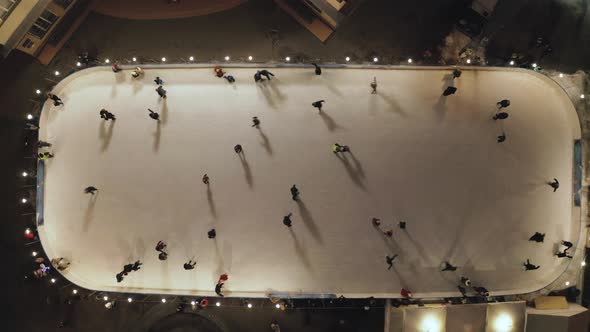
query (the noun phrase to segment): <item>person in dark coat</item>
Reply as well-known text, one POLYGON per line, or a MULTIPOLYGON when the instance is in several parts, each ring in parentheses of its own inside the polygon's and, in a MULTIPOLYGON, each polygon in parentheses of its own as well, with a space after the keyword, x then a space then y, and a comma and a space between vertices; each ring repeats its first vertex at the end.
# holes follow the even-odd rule
POLYGON ((86 194, 90 194, 94 195, 97 190, 98 192, 98 189, 97 188, 93 186, 89 186, 84 189, 84 191, 86 194))
POLYGON ((123 270, 123 274, 126 275, 133 270, 133 264, 125 264, 123 270))
POLYGON ((555 177, 552 182, 550 182, 546 183, 554 189, 553 192, 554 192, 558 189, 560 185, 558 180, 555 177))
POLYGON ((292 197, 293 200, 297 201, 299 197, 299 193, 300 193, 298 189, 295 184, 290 188, 290 190, 292 197))
POLYGON ((292 222, 290 218, 292 215, 292 213, 287 214, 289 215, 284 216, 283 220, 283 224, 287 226, 287 227, 291 227, 292 226, 292 222))
POLYGON ((562 258, 566 257, 572 259, 570 258, 574 258, 573 257, 567 254, 567 249, 562 252, 557 252, 556 255, 558 258, 562 258))
POLYGON ((503 100, 502 100, 498 102, 497 103, 497 107, 498 105, 499 109, 508 107, 509 105, 510 107, 510 100, 505 99, 503 100))
POLYGON ((227 76, 223 76, 229 83, 233 83, 235 82, 235 78, 231 75, 225 75, 227 76))
POLYGON ((448 96, 456 93, 457 89, 456 87, 450 86, 449 85, 444 91, 442 95, 444 96, 448 96))
POLYGON ((320 75, 322 74, 322 70, 321 69, 317 64, 313 63, 312 64, 315 68, 315 73, 316 75, 320 75))
POLYGON ((224 284, 225 283, 218 283, 215 287, 215 292, 218 296, 223 297, 225 296, 221 293, 222 288, 224 284))
POLYGON ((572 248, 573 247, 573 243, 572 243, 568 241, 561 241, 561 244, 565 246, 566 247, 565 251, 566 251, 572 248))
POLYGON ((460 77, 462 73, 461 70, 460 70, 457 68, 456 67, 453 71, 453 79, 458 78, 460 77))
POLYGON ((166 98, 166 91, 160 84, 156 90, 158 94, 161 98, 166 98))
POLYGON ((259 82, 262 81, 261 75, 259 71, 255 73, 254 76, 255 82, 259 82))
POLYGON ((495 120, 503 120, 508 118, 509 116, 509 114, 505 112, 499 112, 495 114, 492 119, 495 120))
POLYGON ((150 111, 149 117, 157 121, 159 121, 159 114, 148 108, 149 113, 150 111))
POLYGON ((473 287, 473 290, 477 292, 480 296, 488 297, 489 295, 489 293, 487 289, 483 287, 479 286, 477 287, 473 287))
POLYGON ((274 74, 265 69, 264 69, 260 71, 259 70, 260 75, 265 77, 269 80, 271 80, 271 76, 275 76, 274 74))
POLYGON ((167 247, 167 244, 160 240, 157 244, 155 248, 156 251, 161 252, 167 247))
POLYGON ((136 261, 135 261, 132 267, 133 272, 134 271, 138 271, 141 267, 140 266, 144 264, 139 260, 138 260, 136 261))
POLYGON ((118 283, 122 282, 123 280, 123 273, 119 273, 117 274, 116 275, 116 279, 118 283))
POLYGON ((528 239, 530 240, 528 241, 534 241, 539 243, 544 241, 545 233, 534 232, 536 233, 528 239))
POLYGON ((396 257, 398 257, 398 254, 393 254, 395 255, 391 256, 386 255, 386 262, 388 265, 388 270, 389 270, 393 267, 393 263, 396 257))
POLYGON ((192 260, 187 261, 189 262, 184 263, 183 268, 186 270, 191 270, 195 268, 196 264, 196 262, 192 262, 192 260))
POLYGON ((440 271, 456 271, 457 269, 457 267, 452 265, 447 261, 445 261, 444 264, 444 266, 442 270, 440 271))
POLYGON ((207 234, 208 234, 208 238, 210 239, 214 239, 216 236, 216 230, 214 229, 210 229, 212 230, 209 230, 207 234))
POLYGON ((164 81, 158 76, 157 76, 154 81, 157 85, 163 85, 164 83, 164 81))
POLYGON ((506 134, 504 133, 500 134, 502 135, 497 136, 497 142, 500 143, 504 142, 506 139, 506 134))
POLYGON ((257 116, 254 116, 252 119, 253 123, 252 127, 254 127, 259 128, 260 122, 260 121, 257 116))
POLYGON ((238 144, 234 146, 234 151, 239 154, 243 151, 242 146, 239 144, 238 144))
POLYGON ((163 260, 162 261, 167 259, 168 254, 167 253, 162 251, 162 252, 159 253, 158 258, 159 260, 163 260))
POLYGON ((313 101, 312 106, 316 108, 321 112, 323 104, 326 101, 324 100, 319 100, 314 102, 313 101))
POLYGON ((530 261, 528 258, 525 263, 522 264, 525 266, 526 271, 533 270, 535 270, 541 267, 530 263, 530 261))

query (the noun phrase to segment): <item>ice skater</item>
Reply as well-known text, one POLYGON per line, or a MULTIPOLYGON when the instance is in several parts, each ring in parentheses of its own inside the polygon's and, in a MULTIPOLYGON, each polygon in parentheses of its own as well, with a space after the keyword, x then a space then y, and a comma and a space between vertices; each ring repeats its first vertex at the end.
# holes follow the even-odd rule
POLYGON ((398 255, 399 254, 395 254, 392 256, 386 255, 386 262, 388 265, 388 270, 390 270, 393 266, 394 261, 398 255))
POLYGON ((409 290, 405 288, 402 288, 400 292, 400 295, 405 298, 407 299, 411 299, 413 296, 412 292, 409 290))
POLYGON ((376 78, 375 76, 373 80, 370 84, 371 89, 372 88, 371 94, 376 94, 377 92, 377 83, 376 78))
POLYGON ((144 73, 143 69, 140 67, 136 67, 131 73, 132 78, 136 78, 135 79, 142 77, 144 73))
POLYGON ((40 148, 47 147, 51 147, 52 145, 53 144, 40 140, 37 143, 37 147, 40 148))
POLYGON ((123 277, 123 273, 117 273, 116 275, 116 279, 118 283, 122 282, 124 278, 123 277))
POLYGON ((53 100, 55 106, 63 105, 63 101, 56 95, 48 92, 47 94, 46 92, 46 97, 49 99, 53 100))
POLYGON ((223 77, 225 73, 222 68, 222 67, 218 65, 214 67, 214 71, 215 75, 219 78, 223 77))
POLYGON ((557 192, 555 191, 559 188, 560 184, 559 182, 555 177, 552 182, 548 182, 547 184, 553 188, 553 192, 557 192))
POLYGON ((504 142, 506 139, 506 134, 503 132, 501 135, 497 136, 497 142, 500 143, 504 142))
POLYGON ((545 233, 534 232, 536 233, 528 239, 530 240, 528 241, 534 241, 538 243, 540 243, 544 241, 545 233))
POLYGON ((455 68, 452 73, 453 77, 453 79, 458 78, 461 76, 462 72, 462 71, 457 68, 455 68))
POLYGON ((444 90, 442 95, 445 96, 447 96, 455 94, 457 90, 457 88, 452 86, 449 86, 444 90))
POLYGON ((49 152, 38 153, 38 158, 41 160, 46 160, 54 157, 54 155, 49 152))
POLYGON ((558 258, 562 258, 566 257, 572 259, 570 258, 574 258, 573 257, 567 254, 567 249, 562 252, 558 252, 555 254, 558 258))
POLYGON ((163 252, 167 246, 168 245, 164 242, 160 240, 159 242, 158 240, 157 246, 156 244, 155 250, 159 252, 163 252))
POLYGON ((225 296, 221 293, 223 285, 225 284, 221 282, 218 282, 215 287, 215 292, 218 296, 223 297, 225 296))
POLYGON ((163 251, 159 253, 158 258, 158 259, 163 261, 167 259, 168 255, 168 253, 167 253, 163 251))
POLYGON ((374 216, 371 220, 373 226, 378 227, 381 225, 381 220, 378 218, 374 218, 374 216))
POLYGON ((213 239, 216 238, 216 230, 214 229, 210 229, 212 230, 209 230, 207 234, 209 239, 213 239))
POLYGON ((505 99, 503 100, 502 100, 498 102, 497 101, 497 105, 499 109, 506 108, 509 106, 510 106, 510 100, 505 99))
POLYGON ((386 236, 391 238, 393 236, 393 232, 390 228, 389 230, 383 231, 383 234, 386 236))
POLYGON ((140 266, 144 264, 139 260, 138 260, 134 262, 132 268, 133 271, 137 271, 142 268, 140 266))
POLYGON ((572 248, 573 247, 573 243, 572 243, 568 241, 561 241, 561 244, 567 248, 563 251, 566 251, 572 248))
POLYGON ((260 121, 257 116, 254 116, 252 119, 253 125, 250 127, 256 127, 258 130, 260 123, 260 121))
POLYGON ((105 109, 101 109, 99 112, 101 118, 105 120, 105 121, 112 120, 116 120, 115 116, 114 114, 110 112, 105 109))
POLYGON ((163 87, 162 85, 159 85, 157 89, 156 87, 156 91, 161 98, 166 98, 166 91, 163 87))
POLYGON ((477 286, 478 287, 473 287, 473 290, 478 293, 478 295, 485 297, 487 297, 489 296, 489 292, 485 287, 477 286))
POLYGON ((527 262, 522 264, 525 266, 526 271, 532 270, 536 270, 536 269, 540 268, 540 266, 532 264, 531 264, 529 259, 528 259, 525 261, 527 262))
POLYGON ((190 260, 183 265, 184 270, 190 270, 194 269, 197 263, 192 261, 192 259, 190 260))
POLYGON ((237 154, 241 154, 243 150, 241 145, 239 144, 238 144, 234 146, 234 150, 237 154))
POLYGON ((38 153, 38 157, 40 160, 44 160, 49 159, 54 157, 54 155, 49 152, 41 152, 43 153, 38 153))
POLYGON ((225 78, 229 83, 233 83, 235 82, 235 78, 231 75, 227 75, 222 77, 225 78))
POLYGON ((158 85, 163 85, 164 83, 164 82, 158 75, 154 80, 154 82, 158 85))
POLYGON ((444 264, 444 266, 441 271, 456 271, 457 269, 457 267, 452 265, 447 261, 445 261, 444 264))
POLYGON ((96 191, 97 191, 99 190, 95 187, 93 186, 89 186, 85 188, 84 191, 86 194, 90 194, 94 195, 96 191))
POLYGON ((202 178, 203 183, 207 185, 209 185, 209 178, 207 174, 204 174, 204 176, 202 178))
POLYGON ((283 220, 283 224, 288 227, 292 227, 292 222, 290 218, 291 218, 292 214, 292 213, 287 214, 289 215, 284 216, 283 220))
POLYGON ((335 143, 332 148, 333 153, 343 152, 347 152, 349 151, 349 147, 345 145, 340 145, 339 143, 335 143))
POLYGON ((299 191, 295 184, 290 188, 290 190, 291 194, 294 201, 298 201, 300 192, 299 191))
POLYGON ((275 75, 267 70, 266 69, 262 69, 264 70, 259 71, 260 75, 265 77, 269 80, 271 80, 271 76, 274 77, 275 75))
POLYGON ((260 72, 259 71, 255 73, 254 76, 255 82, 259 82, 263 80, 262 79, 260 72))
POLYGON ((316 75, 320 75, 322 74, 322 70, 321 70, 320 66, 316 65, 318 64, 312 63, 311 63, 315 68, 315 73, 316 75))
POLYGON ((112 67, 112 71, 116 73, 122 70, 122 69, 119 64, 120 63, 114 62, 116 63, 113 63, 112 67))
POLYGON ((406 229, 406 224, 408 224, 404 221, 400 221, 399 223, 398 221, 398 225, 400 229, 406 229))
POLYGON ((159 122, 160 121, 159 118, 159 114, 148 108, 149 113, 150 111, 149 117, 159 122))
POLYGON ((325 100, 319 100, 312 103, 312 105, 313 107, 317 108, 320 113, 322 110, 323 102, 324 104, 325 100))
POLYGON ((125 276, 132 271, 133 271, 133 264, 129 263, 131 264, 128 264, 124 265, 122 272, 125 276))
POLYGON ((471 282, 469 278, 462 276, 460 279, 460 283, 468 287, 472 286, 471 285, 471 282))
POLYGON ((509 116, 509 114, 505 112, 497 112, 492 118, 494 121, 499 120, 503 120, 508 118, 509 116))
POLYGON ((463 297, 466 297, 466 291, 465 287, 464 287, 460 285, 457 286, 457 287, 463 297))

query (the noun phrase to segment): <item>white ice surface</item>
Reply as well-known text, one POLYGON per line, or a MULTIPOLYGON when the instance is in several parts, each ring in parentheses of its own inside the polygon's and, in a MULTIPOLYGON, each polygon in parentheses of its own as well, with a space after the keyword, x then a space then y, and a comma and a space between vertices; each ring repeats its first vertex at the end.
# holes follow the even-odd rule
POLYGON ((464 274, 496 295, 533 291, 550 283, 566 269, 569 260, 553 257, 558 241, 578 239, 580 218, 572 218, 572 170, 573 140, 581 135, 573 105, 557 85, 536 73, 519 70, 466 69, 456 82, 458 94, 444 98, 440 94, 450 81, 450 69, 327 69, 318 77, 308 68, 270 68, 277 78, 259 85, 253 82, 254 68, 226 68, 238 81, 232 85, 214 76, 212 68, 158 68, 146 69, 144 79, 132 80, 128 70, 115 74, 108 68, 96 68, 80 72, 62 81, 55 90, 66 106, 55 108, 47 102, 42 113, 40 139, 53 143, 54 158, 46 162, 44 226, 39 229, 44 248, 50 257, 68 257, 73 263, 64 274, 71 282, 90 289, 127 292, 210 295, 220 273, 230 274, 225 287, 226 296, 262 296, 269 292, 297 294, 344 294, 348 296, 398 297, 401 286, 411 289, 416 297, 457 295, 457 279, 464 274), (145 263, 140 271, 131 273, 121 284, 114 279, 124 264, 140 259, 145 263), (510 116, 506 121, 491 121, 498 100, 511 99, 510 116), (383 218, 383 229, 393 228, 394 237, 386 238, 369 223, 372 216, 383 218), (169 260, 159 262, 154 247, 159 239, 168 243, 169 260), (162 76, 169 98, 160 101, 155 91, 154 76, 162 76), (352 153, 338 157, 330 151, 334 142, 349 145, 352 153), (102 107, 116 114, 116 122, 103 122, 98 115, 102 107), (301 190, 301 205, 292 200, 288 188, 295 183, 301 190), (543 244, 526 241, 536 230, 547 234, 543 244), (444 259, 460 267, 456 272, 439 272, 444 259), (400 254, 393 270, 387 270, 385 255, 400 254), (191 257, 199 262, 195 270, 185 271, 181 265, 191 257), (522 263, 527 258, 542 268, 525 273, 522 263), (545 183, 556 176, 562 185, 555 194, 545 183), (318 99, 326 99, 322 115, 310 105, 318 99), (282 225, 283 215, 293 212, 293 228, 282 225), (148 107, 161 114, 160 125, 148 117, 148 107), (89 184, 100 188, 96 197, 82 193, 89 184), (377 76, 379 94, 370 94, 369 83, 377 76), (232 149, 238 143, 244 147, 245 163, 232 149), (211 178, 210 193, 200 179, 206 172, 211 178), (251 116, 260 117, 261 130, 251 127, 251 116), (498 145, 495 137, 505 130, 507 141, 498 145), (207 239, 207 230, 217 228, 217 239, 207 239), (395 224, 402 219, 408 223, 404 232, 395 224))

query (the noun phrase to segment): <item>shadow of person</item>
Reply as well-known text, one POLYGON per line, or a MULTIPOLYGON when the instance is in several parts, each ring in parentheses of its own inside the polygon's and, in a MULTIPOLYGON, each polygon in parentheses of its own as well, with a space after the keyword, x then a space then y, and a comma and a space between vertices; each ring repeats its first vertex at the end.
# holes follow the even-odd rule
POLYGON ((273 153, 272 147, 268 138, 261 129, 258 129, 259 133, 262 139, 262 140, 261 144, 268 154, 272 157, 273 153))
POLYGON ((365 173, 361 163, 360 162, 355 156, 352 151, 352 150, 349 149, 348 152, 354 164, 354 168, 355 168, 360 178, 365 179, 366 179, 365 173))
POLYGON ((98 191, 95 195, 91 195, 90 199, 86 208, 84 216, 83 231, 86 232, 88 231, 93 218, 94 210, 96 202, 97 196, 100 195, 98 191))
POLYGON ((161 132, 161 128, 160 121, 157 121, 157 125, 156 130, 153 135, 154 135, 154 141, 153 150, 156 152, 158 152, 160 146, 161 132))
POLYGON ((217 213, 215 203, 213 199, 212 192, 209 184, 207 184, 207 198, 210 211, 211 214, 214 219, 217 219, 217 213))
POLYGON ((349 176, 354 183, 359 187, 365 191, 366 191, 366 188, 359 175, 359 172, 351 165, 349 160, 345 157, 347 156, 342 156, 338 153, 337 152, 337 156, 344 166, 349 176))
POLYGON ((267 103, 271 108, 276 109, 277 107, 273 97, 266 87, 262 82, 256 84, 257 87, 264 97, 267 103))
POLYGON ((314 238, 321 244, 323 244, 323 240, 320 232, 313 217, 303 201, 297 200, 296 202, 299 209, 299 213, 305 225, 308 229, 314 238))
POLYGON ((324 112, 325 111, 321 111, 319 112, 320 116, 324 122, 324 123, 329 131, 333 131, 336 129, 340 128, 330 115, 324 112))
POLYGON ((168 113, 167 99, 165 98, 160 98, 164 100, 162 101, 161 114, 161 119, 162 125, 166 125, 168 120, 168 113))
POLYGON ((114 126, 115 121, 111 120, 109 121, 108 128, 107 127, 106 123, 107 121, 102 120, 100 121, 99 130, 99 137, 102 141, 101 148, 101 152, 105 152, 108 147, 110 144, 112 138, 114 126))
POLYGON ((391 108, 394 112, 399 114, 405 116, 406 114, 401 108, 397 102, 392 96, 381 93, 378 93, 378 96, 382 98, 386 103, 390 105, 391 108))
POLYGON ((441 95, 437 101, 437 102, 433 107, 434 110, 436 114, 438 120, 443 120, 446 114, 446 97, 441 95))
POLYGON ((294 248, 297 255, 305 267, 306 269, 311 270, 311 264, 308 257, 307 253, 305 249, 301 244, 294 232, 292 228, 293 227, 289 227, 289 232, 293 240, 294 248))
POLYGON ((253 187, 253 180, 252 175, 249 164, 248 163, 245 156, 244 152, 242 151, 239 155, 241 164, 244 170, 246 180, 249 187, 251 190, 253 187))

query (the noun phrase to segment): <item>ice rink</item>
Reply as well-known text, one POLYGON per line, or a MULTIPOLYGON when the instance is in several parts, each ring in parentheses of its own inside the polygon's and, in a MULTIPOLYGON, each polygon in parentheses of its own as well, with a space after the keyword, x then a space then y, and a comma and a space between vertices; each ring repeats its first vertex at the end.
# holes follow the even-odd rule
POLYGON ((564 272, 570 260, 553 256, 560 240, 578 241, 581 220, 572 203, 573 142, 581 133, 574 106, 559 86, 536 72, 514 69, 466 68, 455 82, 457 94, 442 98, 441 93, 452 81, 451 68, 327 69, 318 77, 311 68, 269 68, 277 77, 256 85, 252 77, 257 68, 223 68, 237 79, 235 85, 214 76, 212 68, 162 66, 146 68, 144 78, 133 80, 128 69, 114 74, 109 67, 86 69, 62 80, 53 91, 66 103, 58 108, 46 101, 40 121, 40 139, 53 143, 54 158, 46 161, 44 224, 38 229, 48 257, 67 257, 73 262, 63 276, 81 287, 106 291, 197 295, 212 295, 219 274, 228 273, 225 296, 259 297, 269 293, 314 296, 335 294, 350 297, 398 297, 402 286, 411 289, 416 297, 457 296, 458 278, 463 274, 495 295, 530 292, 546 286, 564 272), (118 284, 115 277, 125 264, 139 259, 145 264, 118 284), (500 99, 511 99, 508 120, 492 121, 500 99), (154 246, 159 239, 168 243, 169 260, 159 262, 154 246), (154 77, 160 76, 169 95, 165 101, 156 95, 154 77), (337 156, 330 150, 335 142, 348 145, 352 152, 337 156), (113 112, 118 120, 106 122, 98 117, 101 107, 113 112), (536 230, 546 234, 544 244, 526 241, 536 230), (301 191, 301 202, 292 201, 289 189, 295 183, 301 191), (459 267, 456 272, 440 272, 441 263, 446 260, 459 267), (387 269, 385 255, 399 254, 392 270, 387 269), (523 262, 528 258, 541 269, 524 272, 523 262), (196 270, 185 271, 182 264, 189 259, 197 260, 196 270), (546 182, 558 177, 561 186, 555 194, 546 182), (100 189, 95 197, 82 192, 89 184, 100 189), (292 212, 293 228, 282 225, 283 216, 292 212), (160 113, 160 124, 148 117, 148 108, 160 113), (321 114, 310 103, 322 99, 326 100, 321 114), (381 230, 370 224, 371 217, 382 218, 381 230), (235 143, 243 145, 244 159, 233 151, 235 143), (378 94, 370 94, 373 77, 377 77, 378 94), (252 116, 260 117, 260 129, 252 128, 252 116), (207 239, 207 230, 216 228, 217 239, 207 239), (200 180, 206 172, 211 179, 209 188, 200 180), (500 144, 495 141, 504 130, 508 139, 500 144), (408 222, 406 231, 396 227, 400 220, 408 222), (381 231, 393 229, 391 239, 381 231))

